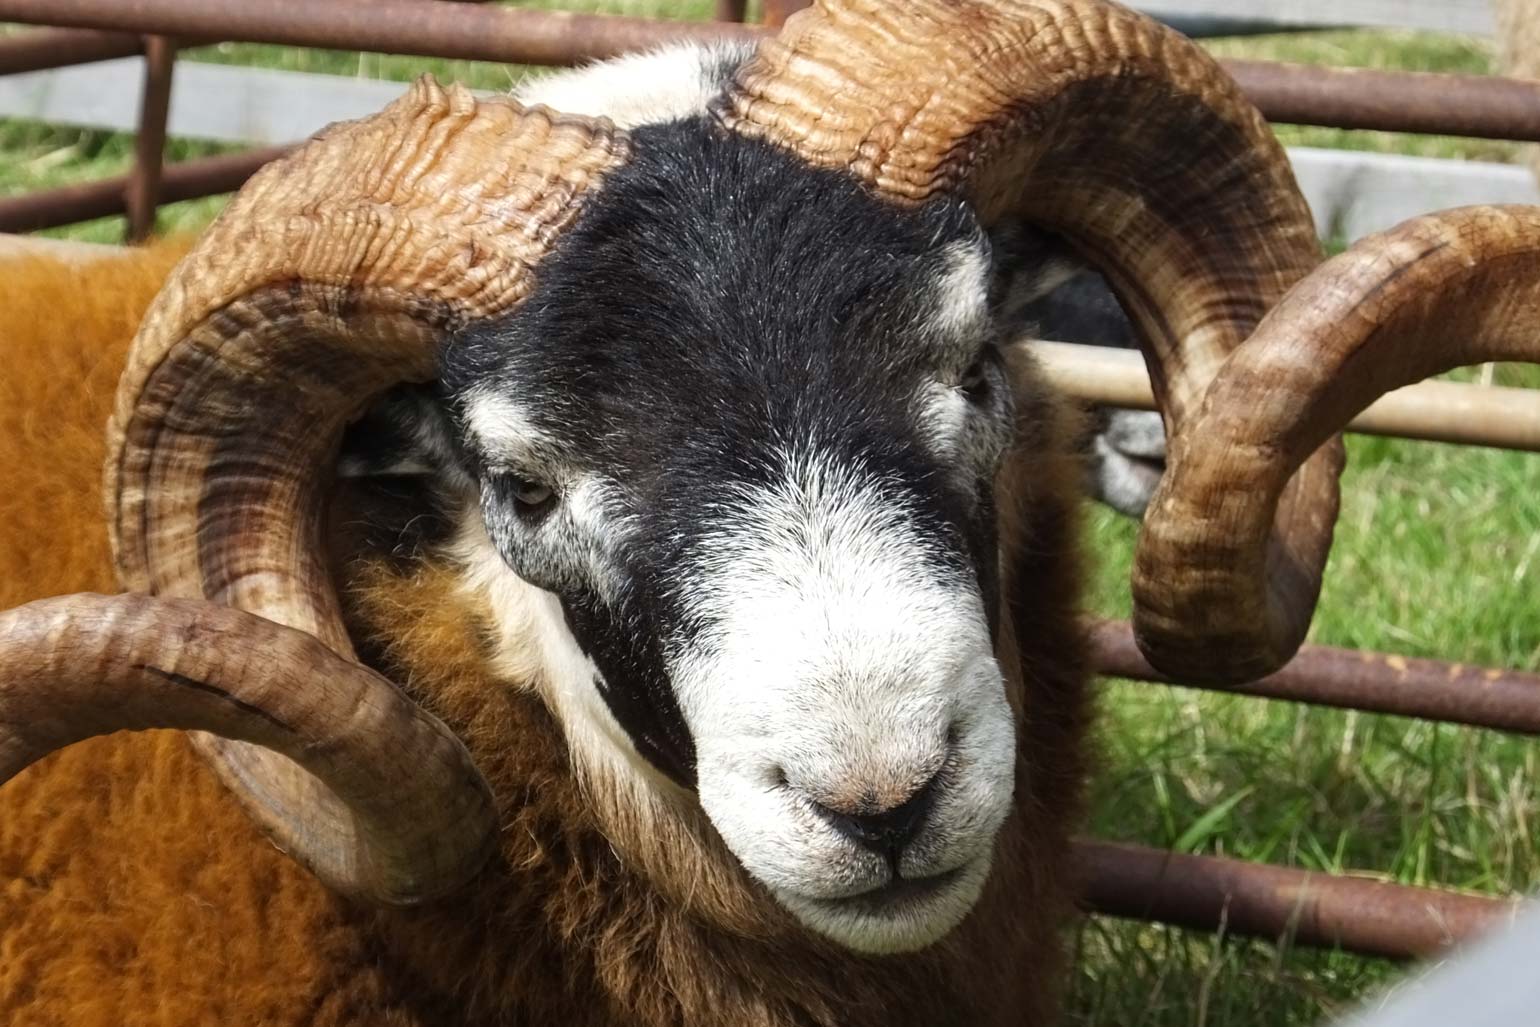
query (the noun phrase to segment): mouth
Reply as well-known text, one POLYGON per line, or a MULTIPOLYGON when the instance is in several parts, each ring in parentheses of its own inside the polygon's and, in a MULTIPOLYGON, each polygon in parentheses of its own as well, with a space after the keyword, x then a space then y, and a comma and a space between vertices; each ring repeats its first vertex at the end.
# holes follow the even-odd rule
POLYGON ((921 878, 902 878, 895 875, 890 881, 876 888, 843 898, 822 900, 831 910, 839 910, 866 916, 889 916, 930 900, 953 887, 961 876, 963 868, 959 867, 942 873, 921 878))
POLYGON ((915 951, 939 940, 960 923, 973 906, 982 889, 990 860, 986 857, 941 873, 915 878, 894 877, 886 883, 863 892, 837 898, 811 898, 783 892, 777 897, 805 924, 852 949, 874 955, 915 951))

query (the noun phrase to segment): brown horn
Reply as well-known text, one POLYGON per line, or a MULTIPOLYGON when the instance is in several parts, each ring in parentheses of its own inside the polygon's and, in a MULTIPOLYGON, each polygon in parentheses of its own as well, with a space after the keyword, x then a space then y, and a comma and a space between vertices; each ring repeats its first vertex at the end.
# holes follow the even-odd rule
MULTIPOLYGON (((503 100, 482 101, 424 80, 379 116, 331 128, 294 156, 269 167, 253 179, 182 263, 146 317, 122 380, 112 422, 106 482, 114 547, 123 584, 131 590, 229 605, 312 635, 341 658, 356 663, 322 555, 323 506, 340 432, 371 397, 395 383, 433 377, 441 338, 466 323, 508 312, 529 292, 531 270, 576 215, 582 195, 625 157, 627 141, 606 122, 563 117, 503 100)), ((422 808, 464 808, 466 794, 442 794, 444 775, 418 778, 369 763, 411 738, 352 738, 334 757, 380 789, 369 812, 272 748, 203 734, 198 745, 269 835, 334 887, 389 903, 410 903, 442 893, 465 879, 472 859, 411 860, 422 808)), ((444 825, 443 852, 485 853, 492 825, 486 812, 444 825)), ((400 699, 389 683, 379 678, 355 702, 387 708, 400 699)), ((466 777, 456 786, 468 794, 486 786, 466 777)), ((329 716, 355 718, 356 706, 343 704, 329 716)), ((455 757, 446 731, 440 759, 455 757)), ((378 718, 380 732, 406 720, 378 718)))
POLYGON ((1268 314, 1253 336, 1221 369, 1185 434, 1172 441, 1166 475, 1148 511, 1135 567, 1136 629, 1152 664, 1191 680, 1246 680, 1261 676, 1285 662, 1305 636, 1327 554, 1331 525, 1310 520, 1336 493, 1336 475, 1316 474, 1310 454, 1383 393, 1459 366, 1486 361, 1540 361, 1540 207, 1469 207, 1420 217, 1358 242, 1304 279, 1268 314), (1303 520, 1303 531, 1271 534, 1277 508, 1277 524, 1303 520), (1202 569, 1174 579, 1162 571, 1171 565, 1202 569), (1201 640, 1184 625, 1203 624, 1201 640), (1291 539, 1310 540, 1308 547, 1291 548, 1291 539))
POLYGON ((1142 15, 1100 0, 919 0, 822 0, 791 18, 781 36, 764 42, 723 101, 722 118, 734 130, 785 145, 813 164, 849 170, 895 201, 916 203, 940 192, 960 192, 971 201, 986 225, 1012 214, 1062 234, 1105 270, 1141 330, 1169 427, 1178 427, 1222 361, 1280 296, 1320 259, 1312 221, 1281 146, 1233 81, 1195 44, 1142 15))
MULTIPOLYGON (((1181 436, 1219 366, 1293 284, 1320 260, 1313 223, 1281 146, 1233 81, 1195 44, 1141 15, 1102 0, 837 0, 824 0, 792 18, 780 38, 763 43, 721 104, 723 121, 737 131, 785 145, 816 165, 849 170, 897 202, 917 203, 939 193, 957 192, 971 201, 985 225, 1009 215, 1061 234, 1104 272, 1137 327, 1169 436, 1181 436)), ((1313 482, 1277 523, 1281 551, 1322 549, 1334 515, 1341 443, 1333 440, 1308 467, 1313 482)), ((1199 564, 1155 562, 1147 552, 1148 584, 1207 573, 1199 564)), ((1185 622, 1196 647, 1205 635, 1200 620, 1185 622)))
MULTIPOLYGON (((240 611, 197 600, 161 599, 132 594, 111 597, 78 595, 33 602, 0 616, 0 784, 48 753, 91 736, 121 730, 164 728, 204 731, 272 749, 316 777, 358 821, 360 836, 370 841, 353 849, 321 850, 315 869, 326 879, 373 882, 370 893, 392 900, 416 895, 423 882, 464 879, 483 863, 493 826, 490 793, 464 748, 448 729, 368 668, 341 658, 312 636, 240 611)), ((295 812, 304 833, 332 833, 323 806, 295 812)))

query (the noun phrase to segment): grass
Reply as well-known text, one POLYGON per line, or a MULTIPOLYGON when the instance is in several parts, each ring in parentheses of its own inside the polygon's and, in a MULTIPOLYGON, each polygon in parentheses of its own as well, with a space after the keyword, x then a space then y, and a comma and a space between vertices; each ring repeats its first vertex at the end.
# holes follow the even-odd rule
MULTIPOLYGON (((1102 692, 1102 768, 1094 783, 1090 830, 1098 836, 1325 870, 1375 870, 1402 881, 1512 894, 1540 886, 1540 846, 1529 826, 1540 818, 1535 747, 1517 738, 1387 717, 1300 707, 1134 683, 1111 682, 1102 692)), ((1312 637, 1316 642, 1530 669, 1540 668, 1540 613, 1533 598, 1540 572, 1540 462, 1520 454, 1358 437, 1351 440, 1342 519, 1312 637)), ((1069 1022, 1084 1027, 1291 1027, 1316 1023, 1397 979, 1404 969, 1378 960, 1092 918, 1078 928, 1069 1022)), ((1329 32, 1214 43, 1219 54, 1328 64, 1480 73, 1490 70, 1491 54, 1483 43, 1412 32, 1329 32)), ((125 171, 131 149, 122 135, 0 122, 0 193, 16 193, 125 171)), ((524 72, 490 65, 228 44, 191 52, 190 59, 406 80, 425 69, 484 88, 504 89, 524 72)), ((1513 160, 1511 144, 1282 126, 1286 143, 1459 158, 1513 160)), ((1088 543, 1097 560, 1088 606, 1103 616, 1127 616, 1128 570, 1136 526, 1098 509, 1088 511, 1088 543)), ((683 6, 662 0, 593 1, 587 7, 636 14, 705 15, 704 0, 683 6)), ((162 228, 191 231, 209 220, 219 201, 199 201, 166 209, 162 228)), ((109 241, 121 235, 119 218, 56 233, 109 241)), ((179 160, 216 151, 206 144, 177 142, 172 153, 179 160)), ((1536 375, 1503 370, 1498 379, 1533 385, 1536 375)))
MULTIPOLYGON (((1092 831, 1097 835, 1321 870, 1375 870, 1406 883, 1509 893, 1540 886, 1540 848, 1529 827, 1536 817, 1536 750, 1526 739, 1402 719, 1312 708, 1133 683, 1114 683, 1103 694, 1101 732, 1105 763, 1094 785, 1092 831)), ((1353 437, 1336 544, 1312 635, 1313 642, 1532 669, 1540 665, 1540 614, 1532 597, 1540 548, 1540 506, 1532 502, 1540 477, 1534 458, 1519 454, 1353 437)), ((1148 926, 1093 920, 1082 926, 1072 1022, 1089 1025, 1310 1024, 1396 979, 1403 970, 1380 961, 1238 941, 1227 942, 1148 926)), ((1101 563, 1090 605, 1105 616, 1128 614, 1127 575, 1134 525, 1097 510, 1090 517, 1089 540, 1101 563)))

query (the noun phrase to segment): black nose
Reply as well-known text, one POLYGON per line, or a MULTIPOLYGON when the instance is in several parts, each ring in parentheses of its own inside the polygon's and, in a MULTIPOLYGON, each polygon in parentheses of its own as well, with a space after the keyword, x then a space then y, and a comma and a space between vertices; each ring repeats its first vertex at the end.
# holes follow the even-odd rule
POLYGON ((933 805, 939 777, 939 772, 899 803, 885 808, 874 808, 875 802, 864 800, 848 811, 814 802, 813 807, 831 826, 863 847, 887 858, 891 861, 912 841, 922 828, 933 805))

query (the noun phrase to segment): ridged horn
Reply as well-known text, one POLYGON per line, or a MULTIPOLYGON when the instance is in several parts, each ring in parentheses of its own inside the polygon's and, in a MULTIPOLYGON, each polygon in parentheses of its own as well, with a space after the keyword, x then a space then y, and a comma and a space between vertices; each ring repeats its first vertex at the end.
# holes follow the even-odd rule
MULTIPOLYGON (((177 269, 148 313, 131 352, 109 431, 106 491, 114 550, 125 588, 160 598, 205 601, 256 615, 232 621, 231 652, 247 653, 263 618, 316 638, 337 660, 315 658, 312 678, 279 669, 248 703, 308 734, 297 751, 322 753, 328 767, 346 767, 347 787, 267 740, 205 724, 198 746, 271 838, 337 890, 393 905, 424 901, 462 884, 490 851, 495 829, 487 788, 454 735, 405 701, 392 684, 356 665, 323 555, 323 509, 342 428, 376 395, 398 382, 432 378, 442 337, 466 323, 507 313, 529 292, 531 271, 577 213, 584 194, 626 156, 627 140, 606 122, 563 117, 503 100, 482 101, 424 79, 380 115, 329 129, 293 156, 269 166, 251 181, 177 269), (323 704, 302 723, 284 715, 295 704, 323 704), (373 722, 367 734, 351 727, 365 718, 373 722), (453 769, 420 774, 424 763, 453 769)), ((256 674, 245 656, 223 665, 215 651, 199 662, 198 680, 236 696, 256 674)), ((181 646, 184 613, 166 613, 161 631, 168 654, 181 646)), ((186 723, 168 707, 166 723, 186 723)))
MULTIPOLYGON (((917 203, 948 191, 968 198, 986 226, 1010 215, 1059 233, 1105 274, 1138 330, 1169 435, 1180 438, 1219 366, 1249 336, 1263 316, 1321 258, 1313 224, 1282 148, 1235 83, 1195 44, 1134 11, 1100 0, 823 0, 790 19, 781 37, 763 43, 722 102, 718 113, 730 129, 785 145, 815 165, 848 170, 897 203, 917 203)), ((1307 466, 1311 487, 1293 492, 1275 528, 1279 554, 1324 552, 1335 515, 1341 441, 1331 440, 1307 466)), ((1189 670, 1164 663, 1170 653, 1204 649, 1208 635, 1202 609, 1185 618, 1145 619, 1150 658, 1169 671, 1189 670)), ((1141 542, 1151 587, 1209 573, 1204 566, 1158 560, 1181 553, 1141 542)))
MULTIPOLYGON (((0 615, 0 783, 43 756, 85 738, 120 730, 172 728, 210 732, 280 753, 317 779, 347 810, 368 845, 326 854, 338 864, 325 870, 333 878, 386 883, 379 897, 393 903, 413 896, 411 880, 456 880, 474 871, 486 854, 484 844, 466 836, 468 828, 489 835, 491 803, 486 787, 464 749, 447 729, 369 668, 338 656, 313 636, 244 612, 198 600, 163 599, 134 594, 107 597, 81 594, 33 602, 0 615)), ((313 830, 329 829, 316 819, 313 830)))
POLYGON ((1540 207, 1468 207, 1423 216, 1359 241, 1305 278, 1267 315, 1252 338, 1222 368, 1184 435, 1172 440, 1165 476, 1148 510, 1133 578, 1140 597, 1134 621, 1150 660, 1197 680, 1256 678, 1286 661, 1305 634, 1327 555, 1325 545, 1289 550, 1290 540, 1329 539, 1330 525, 1309 520, 1336 495, 1336 478, 1313 471, 1311 453, 1382 394, 1455 367, 1488 361, 1540 361, 1540 207), (1204 643, 1175 627, 1202 618, 1204 643), (1162 574, 1169 565, 1199 570, 1175 580, 1162 574), (1302 518, 1299 531, 1270 532, 1274 520, 1291 526, 1302 518))

